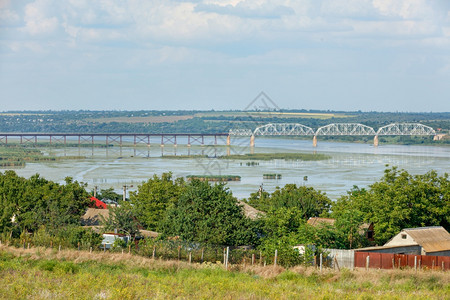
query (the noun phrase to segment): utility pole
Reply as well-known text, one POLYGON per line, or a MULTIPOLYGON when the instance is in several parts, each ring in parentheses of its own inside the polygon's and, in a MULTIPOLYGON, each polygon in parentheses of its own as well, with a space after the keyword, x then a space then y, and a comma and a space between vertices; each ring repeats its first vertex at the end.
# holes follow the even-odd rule
POLYGON ((125 203, 126 199, 126 194, 127 188, 132 187, 134 186, 132 185, 128 185, 130 186, 124 185, 123 186, 123 200, 125 203))

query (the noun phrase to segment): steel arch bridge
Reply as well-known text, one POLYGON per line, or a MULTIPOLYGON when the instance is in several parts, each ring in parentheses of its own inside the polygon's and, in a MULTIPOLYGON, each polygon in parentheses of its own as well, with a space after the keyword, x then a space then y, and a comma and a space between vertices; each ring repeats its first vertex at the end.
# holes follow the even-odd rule
POLYGON ((376 132, 372 127, 358 123, 335 123, 320 127, 315 132, 311 127, 296 123, 271 123, 258 127, 253 131, 246 129, 231 129, 229 132, 229 136, 250 136, 250 146, 254 146, 254 142, 255 136, 313 136, 313 146, 317 146, 317 136, 374 136, 374 145, 378 147, 378 135, 411 135, 426 136, 437 135, 434 129, 428 126, 418 123, 394 123, 381 127, 376 132))

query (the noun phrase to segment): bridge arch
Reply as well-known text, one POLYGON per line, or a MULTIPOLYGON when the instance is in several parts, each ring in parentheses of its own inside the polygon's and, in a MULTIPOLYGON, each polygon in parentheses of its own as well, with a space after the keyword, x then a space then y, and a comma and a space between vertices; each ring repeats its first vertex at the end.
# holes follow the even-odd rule
POLYGON ((379 128, 376 135, 437 135, 434 129, 428 126, 418 123, 393 123, 379 128))
POLYGON ((315 136, 320 136, 318 135, 327 136, 350 135, 355 135, 359 136, 366 135, 376 135, 375 130, 371 127, 358 123, 335 123, 324 126, 317 129, 315 136))
POLYGON ((259 135, 260 136, 303 136, 314 135, 314 130, 307 126, 301 124, 295 123, 271 123, 263 126, 258 127, 254 130, 253 135, 255 136, 259 135))

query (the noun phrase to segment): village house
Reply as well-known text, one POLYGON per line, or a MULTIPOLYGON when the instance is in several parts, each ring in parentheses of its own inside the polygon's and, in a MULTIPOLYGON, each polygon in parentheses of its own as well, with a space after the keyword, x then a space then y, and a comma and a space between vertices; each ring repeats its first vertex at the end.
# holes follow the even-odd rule
POLYGON ((429 227, 410 228, 404 229, 385 244, 385 245, 377 247, 370 247, 357 249, 354 251, 365 252, 392 253, 397 254, 412 254, 419 255, 442 256, 450 256, 450 234, 441 226, 433 226, 429 227))

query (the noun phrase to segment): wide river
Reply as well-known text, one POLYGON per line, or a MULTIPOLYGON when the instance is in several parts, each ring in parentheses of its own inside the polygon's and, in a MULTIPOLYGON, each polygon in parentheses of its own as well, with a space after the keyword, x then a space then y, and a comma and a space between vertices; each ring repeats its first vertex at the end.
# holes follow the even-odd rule
POLYGON ((333 200, 344 194, 354 186, 366 187, 381 178, 387 165, 400 167, 413 174, 422 174, 435 169, 440 175, 450 171, 450 147, 427 146, 381 145, 377 147, 366 144, 331 142, 318 141, 318 145, 315 149, 310 140, 266 138, 257 138, 255 148, 251 150, 248 139, 236 139, 232 141, 232 146, 228 147, 222 145, 214 146, 213 141, 205 140, 205 146, 195 145, 188 147, 179 142, 179 146, 168 145, 161 147, 157 144, 149 146, 116 146, 107 148, 93 147, 40 148, 44 153, 60 156, 84 156, 84 159, 72 159, 49 162, 27 163, 25 167, 13 169, 20 175, 27 177, 37 173, 48 179, 62 183, 67 176, 86 183, 91 190, 96 185, 100 190, 112 187, 121 194, 123 185, 131 186, 128 191, 136 190, 139 184, 156 174, 171 171, 175 177, 183 177, 189 175, 241 175, 241 182, 229 182, 228 186, 237 198, 246 198, 261 186, 270 193, 277 187, 290 183, 311 186, 326 193, 333 200), (287 152, 322 153, 331 156, 330 160, 314 161, 287 161, 281 160, 257 161, 258 165, 248 167, 245 160, 229 160, 214 158, 221 155, 250 153, 251 151, 265 153, 287 152), (210 158, 192 158, 188 159, 162 158, 161 155, 188 155, 207 154, 210 158), (281 174, 283 178, 276 180, 263 179, 263 173, 274 173, 281 174))

